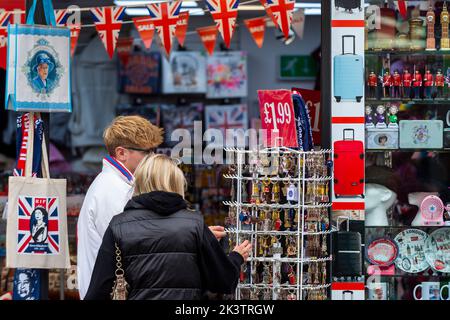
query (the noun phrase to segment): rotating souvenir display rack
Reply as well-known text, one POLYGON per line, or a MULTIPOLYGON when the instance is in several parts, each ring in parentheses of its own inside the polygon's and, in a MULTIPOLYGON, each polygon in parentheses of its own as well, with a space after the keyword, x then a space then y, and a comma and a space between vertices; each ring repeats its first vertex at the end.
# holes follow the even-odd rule
POLYGON ((240 279, 236 292, 235 299, 256 300, 323 300, 327 299, 330 282, 328 263, 332 260, 329 235, 331 231, 329 221, 331 204, 329 194, 329 187, 332 180, 332 151, 326 150, 305 152, 282 147, 260 149, 259 151, 231 148, 225 148, 228 157, 232 155, 235 164, 230 165, 228 174, 223 177, 232 180, 231 201, 223 201, 229 208, 229 214, 225 224, 229 239, 229 250, 233 249, 236 244, 248 240, 252 243, 252 251, 248 260, 241 269, 240 279), (249 197, 248 186, 252 190, 249 197))

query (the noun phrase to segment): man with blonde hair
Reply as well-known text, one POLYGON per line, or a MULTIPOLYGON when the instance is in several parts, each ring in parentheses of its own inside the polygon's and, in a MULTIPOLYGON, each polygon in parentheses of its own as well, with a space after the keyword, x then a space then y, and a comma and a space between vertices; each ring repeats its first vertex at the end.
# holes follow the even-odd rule
POLYGON ((77 226, 78 242, 77 266, 79 294, 82 300, 86 294, 89 286, 94 265, 103 236, 112 218, 123 211, 125 206, 132 196, 133 182, 133 173, 143 158, 150 153, 163 142, 163 130, 140 116, 119 116, 105 129, 103 137, 109 155, 103 159, 103 167, 101 172, 96 178, 88 190, 81 209, 77 226))

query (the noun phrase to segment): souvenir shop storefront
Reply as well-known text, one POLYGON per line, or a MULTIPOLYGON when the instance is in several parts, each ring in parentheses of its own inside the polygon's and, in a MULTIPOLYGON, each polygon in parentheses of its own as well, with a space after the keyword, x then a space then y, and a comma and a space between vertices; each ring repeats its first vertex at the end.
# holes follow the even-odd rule
POLYGON ((234 300, 450 300, 450 63, 449 16, 446 1, 336 0, 327 1, 263 0, 217 0, 166 2, 116 0, 71 2, 56 0, 0 1, 0 86, 6 106, 0 112, 0 279, 0 296, 6 300, 77 300, 77 220, 86 192, 98 173, 107 152, 103 144, 102 132, 116 116, 139 114, 164 130, 164 143, 155 151, 182 159, 181 167, 188 181, 187 200, 203 215, 207 225, 224 225, 227 235, 221 242, 226 251, 247 239, 254 245, 249 259, 242 267, 234 300), (39 238, 40 210, 47 236, 39 238), (179 129, 188 133, 189 141, 180 140, 179 129))

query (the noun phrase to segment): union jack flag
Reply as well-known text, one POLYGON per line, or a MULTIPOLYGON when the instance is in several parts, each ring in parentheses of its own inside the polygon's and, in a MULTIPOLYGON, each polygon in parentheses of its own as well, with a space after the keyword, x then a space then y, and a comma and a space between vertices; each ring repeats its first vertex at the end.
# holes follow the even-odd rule
POLYGON ((270 8, 270 13, 276 20, 278 26, 281 30, 286 38, 288 38, 295 2, 295 0, 265 0, 267 4, 267 8, 270 8))
POLYGON ((120 31, 125 10, 125 7, 101 7, 97 8, 92 8, 91 11, 95 22, 96 28, 103 43, 111 59, 112 58, 115 50, 120 31))
POLYGON ((166 2, 147 5, 149 12, 162 44, 164 46, 167 57, 170 55, 172 44, 172 39, 175 34, 176 29, 179 17, 179 13, 182 5, 182 1, 169 2, 171 3, 166 2))
POLYGON ((41 197, 19 196, 17 205, 18 211, 18 226, 17 253, 22 254, 44 254, 51 255, 60 253, 59 215, 59 205, 58 198, 54 197, 41 197))
POLYGON ((225 142, 226 132, 227 129, 247 129, 248 126, 247 107, 246 105, 231 105, 229 106, 208 106, 205 111, 206 123, 206 128, 208 129, 213 128, 221 130, 225 142))
POLYGON ((6 47, 7 45, 7 27, 9 23, 11 15, 11 13, 6 11, 3 9, 1 9, 0 12, 0 47, 6 47))
POLYGON ((74 12, 66 9, 63 9, 59 10, 55 10, 56 24, 59 26, 64 27, 68 26, 71 32, 71 55, 73 56, 74 53, 76 48, 76 44, 77 44, 81 29, 81 25, 79 24, 68 24, 68 19, 70 16, 74 14, 74 12))
POLYGON ((233 34, 235 27, 238 10, 239 0, 206 0, 206 3, 211 14, 215 22, 217 27, 221 34, 226 46, 229 48, 230 44, 231 38, 233 34))

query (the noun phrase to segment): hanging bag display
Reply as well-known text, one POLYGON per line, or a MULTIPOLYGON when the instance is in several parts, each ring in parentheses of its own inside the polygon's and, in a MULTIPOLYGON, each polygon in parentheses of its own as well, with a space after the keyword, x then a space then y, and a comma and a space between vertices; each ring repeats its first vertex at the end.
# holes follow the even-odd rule
POLYGON ((34 0, 27 18, 26 25, 18 25, 14 24, 8 26, 8 47, 6 93, 5 98, 5 106, 7 110, 22 111, 65 112, 71 112, 70 73, 70 32, 69 28, 56 27, 55 16, 51 0, 42 0, 47 24, 52 25, 34 25, 34 16, 37 0, 34 0))
MULTIPOLYGON (((7 236, 6 243, 7 249, 6 266, 10 268, 36 268, 41 269, 70 268, 69 251, 67 233, 66 199, 66 179, 50 179, 47 151, 44 139, 42 139, 42 172, 43 178, 32 177, 32 164, 34 132, 34 124, 30 121, 25 171, 25 176, 9 177, 9 186, 7 220, 7 236)), ((34 114, 30 113, 30 119, 34 119, 34 114)))

